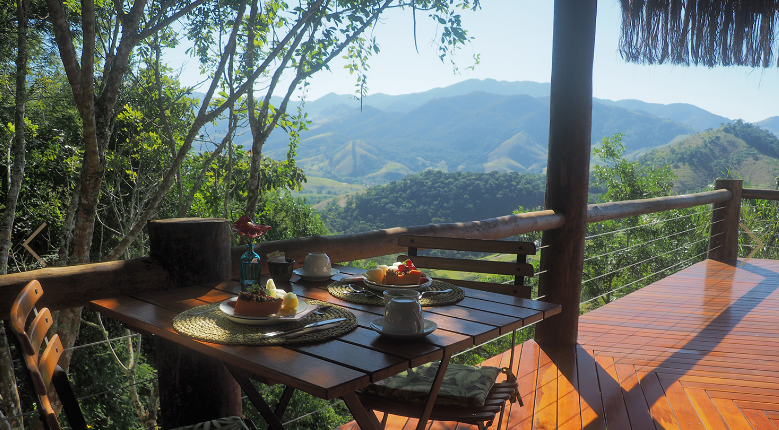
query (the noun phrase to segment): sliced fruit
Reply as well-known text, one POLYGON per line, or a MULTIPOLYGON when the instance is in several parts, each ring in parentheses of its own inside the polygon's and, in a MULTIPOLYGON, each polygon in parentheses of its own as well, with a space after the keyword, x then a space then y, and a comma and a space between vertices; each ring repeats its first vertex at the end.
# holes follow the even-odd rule
POLYGON ((282 310, 291 310, 295 309, 298 305, 298 298, 293 292, 289 292, 284 295, 281 307, 282 310))
POLYGON ((373 282, 378 283, 382 283, 384 276, 384 271, 380 268, 372 268, 374 269, 370 269, 366 270, 365 274, 368 279, 373 282))

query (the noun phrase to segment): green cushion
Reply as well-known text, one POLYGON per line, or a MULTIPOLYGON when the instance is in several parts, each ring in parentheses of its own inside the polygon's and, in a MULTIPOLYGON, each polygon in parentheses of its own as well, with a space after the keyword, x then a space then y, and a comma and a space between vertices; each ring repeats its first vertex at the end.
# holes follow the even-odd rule
MULTIPOLYGON (((466 406, 483 406, 488 393, 494 384, 501 369, 497 367, 449 364, 435 404, 442 404, 466 406)), ((424 402, 428 399, 434 378, 438 369, 439 363, 435 362, 422 365, 368 386, 364 391, 378 395, 400 400, 424 402)))
POLYGON ((197 424, 177 428, 173 430, 217 430, 215 429, 224 430, 249 430, 244 421, 241 417, 234 416, 230 417, 222 418, 197 424))

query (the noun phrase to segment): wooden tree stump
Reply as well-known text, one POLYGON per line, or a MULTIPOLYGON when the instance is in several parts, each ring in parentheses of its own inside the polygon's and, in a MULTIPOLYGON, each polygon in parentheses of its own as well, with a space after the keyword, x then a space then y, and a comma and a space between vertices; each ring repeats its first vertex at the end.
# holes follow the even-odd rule
POLYGON ((173 288, 214 281, 229 279, 231 274, 230 235, 229 221, 224 219, 206 218, 181 218, 153 221, 148 224, 150 244, 150 256, 169 272, 169 283, 173 288))
MULTIPOLYGON (((240 415, 242 410, 239 386, 222 362, 155 336, 155 348, 160 394, 160 421, 164 429, 174 428, 222 417, 240 415)), ((149 223, 150 249, 151 257, 166 269, 169 275, 169 285, 174 288, 229 279, 231 271, 229 220, 220 219, 185 218, 154 221, 149 223)))

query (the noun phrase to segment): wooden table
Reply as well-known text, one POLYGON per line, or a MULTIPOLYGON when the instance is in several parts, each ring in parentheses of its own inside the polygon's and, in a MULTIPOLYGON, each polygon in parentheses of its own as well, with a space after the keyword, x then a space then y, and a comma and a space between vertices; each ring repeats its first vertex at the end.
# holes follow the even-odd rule
MULTIPOLYGON (((339 338, 316 343, 285 346, 257 346, 223 345, 196 341, 179 335, 172 327, 172 319, 182 311, 204 304, 220 302, 236 295, 240 288, 237 282, 231 281, 209 286, 196 286, 164 291, 148 292, 90 302, 90 308, 135 329, 198 352, 225 363, 245 390, 245 377, 276 382, 288 387, 277 410, 273 412, 256 393, 246 393, 272 428, 282 429, 279 419, 295 388, 327 400, 342 397, 357 422, 364 429, 378 428, 379 424, 374 414, 365 410, 354 392, 372 383, 425 363, 441 359, 444 372, 451 355, 559 313, 562 308, 558 305, 464 288, 467 297, 455 305, 425 308, 425 317, 435 322, 439 328, 424 338, 400 341, 383 337, 370 328, 370 322, 383 315, 384 307, 351 303, 330 296, 326 287, 330 282, 305 282, 295 275, 290 285, 277 285, 281 288, 294 291, 299 297, 324 301, 350 309, 358 318, 358 328, 339 338)), ((342 272, 333 279, 363 273, 362 268, 338 267, 342 272)), ((420 421, 420 427, 428 420, 429 412, 420 421)), ((437 392, 431 394, 430 408, 437 392)), ((169 369, 157 369, 161 375, 169 369)))

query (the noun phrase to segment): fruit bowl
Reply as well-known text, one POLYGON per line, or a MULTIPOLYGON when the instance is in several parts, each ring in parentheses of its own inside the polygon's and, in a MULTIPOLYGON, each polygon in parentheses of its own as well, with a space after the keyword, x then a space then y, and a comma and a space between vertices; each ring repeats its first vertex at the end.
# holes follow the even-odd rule
POLYGON ((371 281, 364 275, 363 275, 365 286, 373 290, 380 291, 384 291, 393 289, 400 290, 420 290, 429 287, 432 283, 432 279, 428 279, 428 281, 421 284, 412 284, 402 285, 384 284, 378 283, 371 281))

